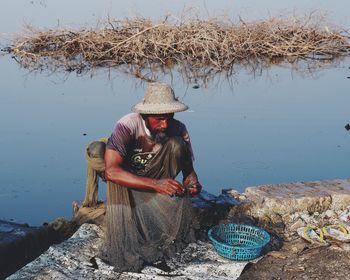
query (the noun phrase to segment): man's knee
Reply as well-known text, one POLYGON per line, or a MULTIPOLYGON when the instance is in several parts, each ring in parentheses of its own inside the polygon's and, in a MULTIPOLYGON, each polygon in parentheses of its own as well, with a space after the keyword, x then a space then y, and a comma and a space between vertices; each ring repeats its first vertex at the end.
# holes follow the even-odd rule
POLYGON ((106 149, 106 145, 104 142, 100 141, 95 141, 91 143, 90 143, 87 149, 88 155, 92 158, 104 158, 105 151, 106 149))

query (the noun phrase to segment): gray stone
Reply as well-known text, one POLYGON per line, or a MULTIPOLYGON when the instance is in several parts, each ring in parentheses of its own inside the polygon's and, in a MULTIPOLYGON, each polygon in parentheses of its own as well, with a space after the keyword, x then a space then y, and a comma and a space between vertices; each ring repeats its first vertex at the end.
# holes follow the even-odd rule
POLYGON ((222 192, 232 196, 233 197, 237 199, 240 197, 241 193, 238 191, 234 189, 224 189, 222 192))
POLYGON ((298 220, 293 224, 290 226, 290 230, 295 231, 299 228, 302 227, 303 227, 307 224, 305 222, 300 219, 298 220))
POLYGON ((335 217, 336 215, 335 211, 329 209, 329 210, 326 211, 325 214, 326 217, 329 218, 335 217))
POLYGON ((250 214, 255 217, 260 217, 272 215, 272 213, 283 215, 289 215, 298 212, 306 211, 312 214, 316 212, 321 213, 330 209, 335 211, 340 210, 344 210, 350 203, 350 182, 349 178, 344 180, 320 181, 291 183, 270 185, 266 185, 255 187, 248 187, 244 194, 251 202, 250 214))
MULTIPOLYGON (((167 265, 172 268, 170 274, 154 267, 145 267, 142 273, 115 273, 111 267, 98 258, 98 248, 102 241, 103 233, 97 226, 84 224, 71 238, 60 244, 51 247, 48 251, 13 275, 9 279, 142 279, 169 279, 169 277, 176 279, 236 279, 246 264, 228 261, 218 256, 214 251, 211 244, 200 242, 189 245, 183 253, 168 261, 167 265)), ((214 206, 228 205, 230 210, 226 220, 231 222, 235 219, 242 223, 249 221, 255 223, 256 219, 262 222, 283 224, 279 229, 285 231, 286 241, 295 239, 295 229, 307 225, 315 225, 322 226, 327 223, 339 221, 339 217, 341 213, 344 219, 349 220, 350 210, 343 212, 350 204, 350 179, 342 180, 305 182, 248 187, 243 195, 234 190, 224 190, 222 195, 218 197, 205 192, 193 199, 194 206, 200 208, 210 208, 214 206)), ((21 232, 13 230, 9 227, 0 227, 0 232, 16 234, 20 236, 21 232)), ((304 252, 305 243, 292 248, 285 253, 296 252, 304 252)), ((344 244, 339 247, 346 251, 350 250, 348 244, 344 244)), ((280 253, 273 253, 269 256, 279 260, 280 253)))
POLYGON ((309 215, 304 213, 300 215, 300 218, 307 224, 315 224, 315 223, 314 219, 309 215))
POLYGON ((2 279, 14 272, 21 267, 38 256, 48 248, 54 241, 54 239, 49 228, 44 226, 42 227, 30 227, 25 224, 19 224, 7 221, 0 220, 0 279, 2 279))
POLYGON ((118 273, 113 271, 113 267, 105 263, 97 257, 99 248, 102 243, 103 235, 102 231, 98 226, 91 224, 83 224, 73 236, 60 244, 51 246, 45 253, 9 277, 8 280, 21 280, 34 279, 38 280, 53 279, 57 280, 66 279, 121 279, 125 280, 144 279, 170 279, 180 280, 191 279, 195 280, 216 279, 228 280, 237 279, 248 262, 236 262, 225 259, 217 255, 211 244, 203 242, 192 243, 185 249, 183 253, 167 261, 167 265, 172 268, 172 272, 166 272, 154 267, 148 266, 143 269, 140 273, 118 273))

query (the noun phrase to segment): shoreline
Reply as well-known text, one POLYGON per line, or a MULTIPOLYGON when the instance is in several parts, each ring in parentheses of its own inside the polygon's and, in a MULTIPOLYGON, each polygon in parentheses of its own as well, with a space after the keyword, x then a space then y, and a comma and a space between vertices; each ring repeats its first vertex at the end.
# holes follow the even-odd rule
MULTIPOLYGON (((268 248, 268 252, 260 261, 244 271, 241 277, 250 273, 251 278, 253 272, 261 272, 257 267, 261 266, 269 259, 284 261, 293 259, 294 250, 297 254, 304 252, 306 244, 295 232, 296 228, 311 224, 326 224, 338 220, 339 214, 350 206, 350 179, 331 180, 267 185, 246 188, 244 193, 233 190, 223 190, 221 196, 216 197, 207 193, 203 193, 203 199, 197 201, 197 206, 205 212, 205 206, 215 207, 215 211, 210 210, 205 214, 217 212, 211 216, 206 216, 201 225, 204 239, 207 229, 216 223, 228 222, 247 223, 255 224, 268 230, 273 237, 268 248)), ((62 251, 59 246, 64 246, 65 250, 70 251, 69 246, 75 246, 70 238, 60 244, 54 245, 34 261, 13 274, 9 279, 23 279, 22 275, 43 276, 39 279, 50 279, 45 277, 42 271, 48 269, 53 273, 59 273, 60 269, 66 273, 70 271, 68 262, 66 267, 61 263, 53 262, 48 266, 47 259, 50 255, 62 251)), ((106 276, 102 268, 106 269, 111 276, 114 272, 100 263, 100 269, 92 268, 90 260, 85 263, 80 263, 78 258, 76 263, 87 275, 86 279, 92 279, 100 274, 106 276)), ((147 279, 156 272, 146 266, 144 274, 132 275, 127 279, 147 279)), ((212 252, 212 244, 208 243, 193 245, 194 250, 212 252)), ((197 266, 195 275, 199 275, 208 269, 209 264, 202 260, 197 266)), ((220 256, 212 257, 211 262, 216 263, 216 267, 227 267, 220 256)), ((90 229, 91 233, 85 228, 86 235, 101 236, 97 229, 90 229)), ((195 264, 190 262, 182 264, 184 271, 195 264)), ((96 243, 101 242, 96 240, 85 246, 97 248, 96 243)), ((209 279, 210 273, 201 279, 209 279)), ((341 252, 347 255, 347 248, 341 252)), ((323 256, 333 250, 323 252, 323 256)), ((276 269, 277 264, 270 269, 276 269)), ((305 274, 309 268, 304 268, 305 274)), ((219 271, 215 270, 213 277, 219 271)), ((84 254, 79 259, 84 259, 84 254)), ((197 260, 201 260, 199 254, 197 260)), ((225 273, 231 273, 224 269, 225 273)))

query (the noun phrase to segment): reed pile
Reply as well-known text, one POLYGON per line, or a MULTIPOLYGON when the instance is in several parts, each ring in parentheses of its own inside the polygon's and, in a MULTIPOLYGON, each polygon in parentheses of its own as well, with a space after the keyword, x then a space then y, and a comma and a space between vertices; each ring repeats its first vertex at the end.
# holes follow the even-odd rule
POLYGON ((19 36, 8 50, 21 65, 30 69, 42 70, 47 69, 53 71, 59 70, 74 71, 80 73, 102 67, 120 67, 127 70, 139 77, 144 77, 160 69, 166 71, 175 67, 183 73, 188 79, 200 79, 212 74, 224 72, 228 75, 232 74, 236 65, 254 68, 261 67, 267 67, 273 64, 288 62, 292 64, 299 61, 309 61, 328 62, 340 57, 347 56, 350 52, 349 33, 344 29, 326 27, 319 17, 309 16, 302 18, 270 18, 266 20, 248 23, 241 20, 236 23, 223 19, 213 18, 205 20, 198 19, 186 20, 171 20, 167 17, 164 21, 156 23, 147 19, 139 18, 120 21, 108 21, 102 27, 76 30, 60 29, 41 31, 33 30, 27 35, 19 36))

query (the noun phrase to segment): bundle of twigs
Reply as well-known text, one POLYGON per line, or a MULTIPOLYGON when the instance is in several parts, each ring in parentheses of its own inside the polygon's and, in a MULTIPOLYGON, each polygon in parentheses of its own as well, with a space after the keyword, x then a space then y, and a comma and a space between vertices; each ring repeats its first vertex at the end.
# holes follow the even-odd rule
POLYGON ((127 66, 135 74, 141 77, 144 70, 167 69, 177 66, 188 78, 198 78, 213 73, 221 72, 232 73, 234 65, 252 66, 266 66, 286 61, 292 63, 300 60, 313 61, 330 61, 338 57, 349 55, 350 47, 348 32, 344 29, 324 27, 319 17, 309 16, 310 17, 282 19, 272 18, 267 20, 249 23, 241 21, 235 24, 227 20, 212 19, 204 20, 180 20, 174 21, 167 18, 163 22, 155 23, 146 19, 131 19, 120 21, 109 21, 102 27, 91 29, 72 30, 62 29, 43 31, 32 30, 29 36, 20 36, 8 50, 21 65, 33 69, 45 69, 54 70, 61 69, 80 72, 89 70, 99 67, 114 67, 127 66))

